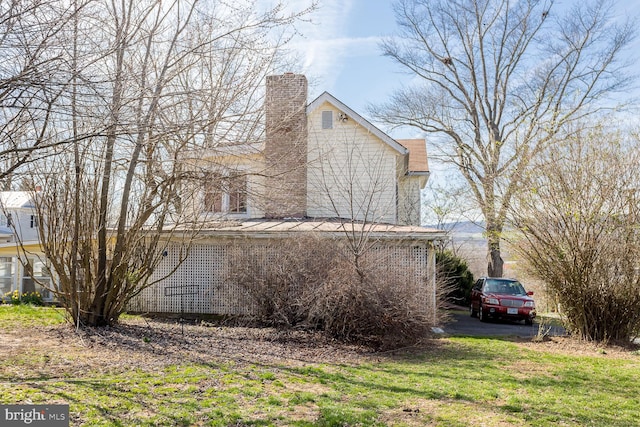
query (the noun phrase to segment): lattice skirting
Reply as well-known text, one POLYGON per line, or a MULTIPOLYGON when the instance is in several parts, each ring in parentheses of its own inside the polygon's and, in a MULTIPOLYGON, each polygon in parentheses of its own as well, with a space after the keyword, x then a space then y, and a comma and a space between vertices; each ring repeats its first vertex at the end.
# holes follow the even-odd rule
MULTIPOLYGON (((220 241, 193 244, 186 259, 170 276, 165 278, 179 262, 181 254, 179 244, 169 245, 166 255, 156 269, 153 278, 160 281, 140 292, 129 304, 129 311, 156 313, 226 315, 246 315, 252 312, 251 300, 246 293, 246 290, 231 279, 234 263, 238 262, 238 255, 251 253, 253 262, 266 266, 274 257, 278 257, 277 248, 282 246, 269 244, 265 239, 243 239, 241 243, 220 239, 220 241)), ((425 313, 435 313, 436 298, 435 271, 435 258, 430 242, 385 242, 367 251, 367 257, 374 257, 378 275, 392 274, 396 277, 400 274, 407 291, 424 307, 425 313)))

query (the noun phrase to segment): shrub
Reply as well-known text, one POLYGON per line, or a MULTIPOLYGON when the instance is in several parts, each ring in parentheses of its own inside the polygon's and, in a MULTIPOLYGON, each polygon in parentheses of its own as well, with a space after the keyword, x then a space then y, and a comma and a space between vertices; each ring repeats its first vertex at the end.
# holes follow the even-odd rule
POLYGON ((384 349, 395 348, 415 343, 425 336, 433 325, 420 300, 416 296, 416 289, 410 289, 403 276, 383 271, 379 268, 383 263, 369 261, 365 263, 363 270, 370 272, 362 278, 351 263, 345 262, 329 273, 322 286, 318 290, 314 303, 309 314, 312 324, 321 325, 323 330, 333 338, 343 341, 364 344, 376 348, 384 349))
POLYGON ((252 308, 251 319, 261 324, 277 327, 309 327, 309 310, 314 289, 318 288, 326 274, 335 262, 337 253, 327 246, 327 242, 308 237, 293 242, 282 243, 278 242, 260 248, 238 245, 232 258, 231 279, 243 288, 252 308))
POLYGON ((415 295, 424 295, 415 285, 407 284, 406 276, 413 274, 405 269, 401 274, 388 271, 387 263, 372 254, 359 260, 357 270, 348 250, 338 240, 319 239, 312 236, 307 236, 294 242, 275 243, 261 250, 239 246, 232 261, 232 280, 242 287, 253 305, 253 318, 262 324, 282 328, 293 328, 322 331, 331 337, 342 341, 363 344, 377 348, 392 348, 414 343, 426 335, 433 323, 425 311, 425 302, 415 295))
POLYGON ((637 205, 640 198, 640 171, 637 166, 640 160, 637 140, 628 141, 613 133, 605 132, 603 128, 588 128, 570 134, 568 138, 553 145, 545 158, 526 175, 512 219, 519 231, 520 239, 514 242, 514 248, 532 274, 546 283, 547 288, 558 302, 568 330, 582 339, 596 341, 630 341, 640 333, 640 231, 640 210, 637 205))
POLYGON ((454 255, 451 251, 441 251, 436 254, 437 274, 440 282, 448 284, 449 290, 444 296, 447 301, 459 305, 466 306, 470 305, 471 290, 474 283, 474 278, 465 261, 459 257, 454 255))

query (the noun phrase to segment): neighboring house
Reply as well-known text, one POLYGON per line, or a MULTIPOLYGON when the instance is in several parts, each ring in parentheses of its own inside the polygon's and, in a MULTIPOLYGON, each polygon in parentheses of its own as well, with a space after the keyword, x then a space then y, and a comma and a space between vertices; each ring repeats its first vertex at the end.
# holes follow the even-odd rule
POLYGON ((39 291, 45 301, 51 301, 54 296, 46 289, 40 284, 50 285, 51 281, 50 273, 40 253, 40 247, 38 239, 38 218, 33 200, 36 192, 16 191, 5 191, 0 193, 0 298, 9 292, 16 291, 23 293, 39 291), (18 250, 18 244, 22 244, 24 250, 18 250))
MULTIPOLYGON (((234 247, 241 246, 245 252, 261 253, 259 258, 266 260, 276 255, 271 243, 295 239, 307 232, 331 239, 347 239, 348 233, 365 235, 375 243, 372 252, 384 255, 383 267, 391 271, 405 273, 408 286, 424 304, 425 312, 435 313, 435 261, 433 241, 444 238, 444 233, 438 230, 420 227, 420 191, 425 185, 429 175, 425 140, 394 140, 327 92, 307 105, 307 81, 303 75, 287 74, 267 77, 265 109, 266 118, 265 141, 261 143, 215 147, 191 155, 193 167, 204 168, 212 179, 202 189, 199 202, 193 208, 209 223, 192 246, 188 256, 173 274, 141 292, 130 304, 132 311, 185 313, 242 314, 250 312, 241 288, 230 280, 230 272, 234 262, 234 247)), ((168 248, 166 256, 157 268, 155 277, 159 279, 175 269, 183 253, 177 243, 168 248)))
POLYGON ((33 202, 33 192, 21 191, 5 191, 0 193, 0 241, 4 242, 20 240, 23 241, 34 241, 38 240, 38 223, 39 219, 35 211, 35 206, 33 202))

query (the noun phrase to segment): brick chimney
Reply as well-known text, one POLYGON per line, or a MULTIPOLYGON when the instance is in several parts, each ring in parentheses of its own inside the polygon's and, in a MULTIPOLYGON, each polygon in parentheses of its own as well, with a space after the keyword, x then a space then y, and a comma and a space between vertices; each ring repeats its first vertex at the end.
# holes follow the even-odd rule
POLYGON ((265 209, 265 217, 270 218, 306 217, 307 183, 307 119, 306 115, 307 93, 307 81, 305 76, 291 73, 267 77, 265 107, 266 123, 265 158, 268 169, 267 188, 267 201, 265 209))

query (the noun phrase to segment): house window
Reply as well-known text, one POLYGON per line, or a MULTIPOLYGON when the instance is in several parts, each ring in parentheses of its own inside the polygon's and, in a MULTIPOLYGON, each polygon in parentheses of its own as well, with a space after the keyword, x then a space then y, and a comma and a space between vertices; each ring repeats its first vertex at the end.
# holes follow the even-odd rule
POLYGON ((11 257, 0 257, 0 299, 7 293, 12 291, 13 283, 13 272, 14 274, 13 265, 13 261, 11 257))
POLYGON ((31 215, 30 218, 30 228, 37 228, 39 224, 39 219, 37 215, 31 215))
POLYGON ((50 271, 47 265, 38 259, 28 259, 26 263, 23 266, 22 291, 23 293, 32 292, 39 292, 44 300, 49 300, 52 298, 52 294, 49 289, 52 284, 50 271))
POLYGON ((204 210, 207 212, 222 212, 224 193, 222 185, 222 175, 214 173, 209 174, 205 188, 204 201, 204 210))
POLYGON ((332 129, 333 127, 333 111, 322 111, 322 129, 332 129))
POLYGON ((221 213, 247 213, 247 177, 244 175, 233 175, 227 176, 217 173, 211 173, 205 190, 204 199, 204 209, 206 212, 221 213))
POLYGON ((236 213, 246 213, 247 209, 246 196, 247 191, 246 190, 247 185, 246 180, 246 176, 236 176, 230 180, 229 185, 229 190, 228 194, 229 202, 229 212, 236 213))

